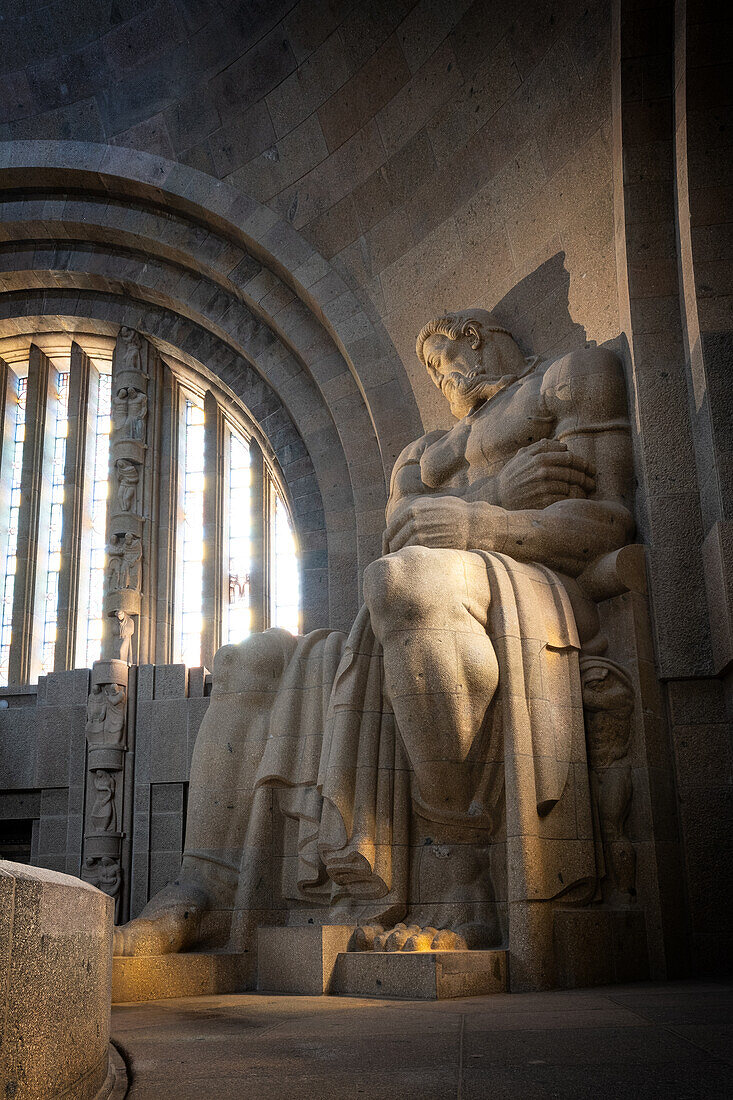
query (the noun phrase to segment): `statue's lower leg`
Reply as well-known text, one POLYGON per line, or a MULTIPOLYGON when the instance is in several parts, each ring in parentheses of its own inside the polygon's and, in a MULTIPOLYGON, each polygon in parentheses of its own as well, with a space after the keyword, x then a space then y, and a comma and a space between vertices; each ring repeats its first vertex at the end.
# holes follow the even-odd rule
POLYGON ((455 551, 411 549, 373 563, 364 582, 374 631, 383 646, 386 689, 413 773, 416 813, 413 820, 411 902, 406 920, 393 929, 360 928, 351 944, 355 949, 420 950, 494 946, 499 938, 489 874, 487 845, 490 837, 481 792, 491 757, 487 717, 498 682, 498 663, 486 624, 491 595, 484 562, 477 555, 455 551))
POLYGON ((179 952, 194 946, 199 939, 202 917, 211 904, 210 894, 201 886, 192 882, 176 881, 161 891, 151 900, 138 917, 127 924, 114 929, 114 954, 125 956, 146 956, 179 952))
POLYGON ((251 793, 259 757, 252 747, 264 745, 270 711, 262 705, 262 687, 271 688, 275 673, 281 674, 283 661, 279 636, 254 635, 241 645, 222 647, 215 661, 215 690, 198 733, 191 766, 185 852, 179 876, 150 900, 138 917, 115 931, 114 952, 121 955, 154 955, 190 950, 206 936, 204 917, 208 910, 230 910, 240 875, 240 865, 249 827, 256 831, 260 821, 250 822, 253 798, 251 793))
POLYGON ((391 928, 364 925, 356 930, 350 947, 354 950, 409 951, 487 949, 498 946, 502 938, 490 869, 490 835, 484 830, 437 823, 415 815, 413 819, 411 893, 411 903, 404 921, 391 928))

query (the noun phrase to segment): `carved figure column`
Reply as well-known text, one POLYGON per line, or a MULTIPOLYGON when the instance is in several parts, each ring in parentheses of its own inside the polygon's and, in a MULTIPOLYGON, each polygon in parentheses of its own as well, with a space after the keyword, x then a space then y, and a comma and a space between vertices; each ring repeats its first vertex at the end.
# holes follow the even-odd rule
POLYGON ((120 826, 123 818, 125 754, 127 749, 127 701, 128 667, 125 661, 112 659, 95 662, 87 706, 86 736, 87 740, 87 783, 84 850, 82 877, 112 897, 115 902, 115 918, 119 919, 123 876, 121 862, 123 832, 120 826))
MULTIPOLYGON (((83 876, 115 899, 117 920, 124 908, 122 853, 124 837, 123 825, 132 795, 131 768, 124 757, 130 745, 127 719, 128 667, 139 659, 140 645, 139 631, 144 599, 144 573, 151 559, 150 539, 144 540, 146 516, 152 505, 150 486, 156 482, 149 469, 148 423, 150 380, 149 367, 154 354, 136 331, 123 327, 120 331, 114 353, 112 369, 110 460, 110 493, 107 516, 107 556, 104 605, 105 619, 102 642, 102 659, 94 664, 88 705, 87 734, 88 755, 83 876)), ((150 621, 150 606, 145 608, 146 624, 150 621)))
POLYGON ((105 592, 106 631, 103 635, 103 658, 114 658, 131 663, 131 655, 136 647, 133 642, 134 620, 140 617, 143 573, 143 478, 147 446, 148 388, 149 377, 143 369, 140 335, 124 327, 120 332, 113 360, 112 377, 110 464, 110 495, 107 520, 108 558, 105 592))

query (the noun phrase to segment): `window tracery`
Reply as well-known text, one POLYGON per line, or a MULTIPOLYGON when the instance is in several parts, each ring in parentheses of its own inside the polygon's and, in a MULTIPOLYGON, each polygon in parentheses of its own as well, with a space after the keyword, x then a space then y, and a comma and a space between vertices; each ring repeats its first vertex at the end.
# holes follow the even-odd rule
MULTIPOLYGON (((206 379, 157 359, 168 392, 178 393, 181 421, 173 442, 148 431, 164 386, 152 384, 148 394, 112 383, 112 345, 84 359, 91 382, 86 388, 72 385, 75 368, 70 338, 65 348, 54 347, 45 408, 27 413, 28 372, 33 370, 33 356, 5 364, 8 399, 0 472, 6 491, 0 502, 0 525, 6 532, 0 549, 0 685, 15 679, 10 651, 18 636, 15 578, 19 529, 24 521, 21 487, 27 414, 41 425, 45 440, 34 458, 34 484, 45 499, 36 542, 32 659, 26 680, 67 667, 91 667, 102 655, 105 630, 120 638, 120 656, 133 663, 141 659, 137 647, 138 617, 146 614, 145 599, 170 608, 169 650, 153 650, 155 662, 179 661, 193 667, 211 660, 213 646, 241 641, 253 630, 272 625, 299 630, 299 562, 288 506, 278 475, 252 441, 254 431, 243 408, 234 407, 231 397, 215 392, 215 406, 223 427, 215 471, 204 440, 208 428, 202 394, 213 393, 206 379), (171 445, 176 453, 172 466, 179 507, 152 515, 146 462, 166 462, 171 445), (221 596, 216 630, 206 621, 204 591, 216 555, 221 596), (60 641, 64 611, 58 596, 64 575, 75 602, 67 613, 73 621, 73 641, 68 649, 60 641), (154 539, 167 523, 172 565, 160 581, 151 563, 161 551, 154 539), (218 492, 222 502, 213 541, 204 525, 205 493, 218 492), (81 506, 81 531, 67 530, 66 508, 72 495, 81 506), (82 423, 89 440, 76 458, 69 424, 82 423), (129 591, 142 593, 141 609, 115 606, 129 591), (253 491, 253 461, 260 463, 259 492, 253 491), (149 569, 155 592, 145 589, 149 569), (76 571, 76 583, 68 584, 69 572, 76 571), (125 622, 109 626, 115 614, 125 622), (133 460, 144 449, 145 462, 133 460), (263 509, 259 526, 254 512, 263 509)), ((137 359, 120 367, 123 372, 140 371, 141 341, 125 337, 137 359)))

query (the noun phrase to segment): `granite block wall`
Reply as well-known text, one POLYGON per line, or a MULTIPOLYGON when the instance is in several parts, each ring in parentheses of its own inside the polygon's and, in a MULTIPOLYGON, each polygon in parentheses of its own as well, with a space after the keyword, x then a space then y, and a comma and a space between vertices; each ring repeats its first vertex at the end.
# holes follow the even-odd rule
MULTIPOLYGON (((5 751, 0 759, 0 856, 79 876, 81 871, 86 760, 85 722, 89 674, 86 669, 42 677, 37 687, 20 693, 0 689, 0 698, 10 704, 0 708, 0 742, 5 750, 15 746, 37 766, 23 771, 14 753, 5 751), (27 835, 30 843, 27 855, 19 848, 27 835), (73 697, 74 686, 81 695, 81 702, 73 697)), ((210 678, 203 669, 187 669, 182 665, 139 666, 131 679, 130 746, 128 754, 132 761, 133 811, 130 822, 124 823, 122 913, 138 914, 148 899, 177 874, 183 849, 189 768, 195 738, 208 705, 210 678)))

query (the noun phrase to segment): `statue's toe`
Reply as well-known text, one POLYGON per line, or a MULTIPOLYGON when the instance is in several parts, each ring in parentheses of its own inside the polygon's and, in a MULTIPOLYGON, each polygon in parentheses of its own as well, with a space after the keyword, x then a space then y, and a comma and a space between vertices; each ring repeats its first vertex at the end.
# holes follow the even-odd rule
POLYGON ((411 933, 403 927, 401 930, 396 928, 388 936, 383 950, 390 952, 400 951, 404 946, 410 937, 411 933))
POLYGON ((447 929, 442 929, 437 932, 432 941, 431 950, 465 950, 467 946, 463 937, 447 929))
POLYGON ((384 931, 382 926, 378 925, 366 925, 357 927, 354 932, 349 943, 348 950, 353 951, 368 951, 374 949, 375 939, 384 931))
POLYGON ((412 951, 416 952, 425 951, 429 951, 436 931, 435 929, 424 929, 411 935, 404 945, 403 951, 412 951))

